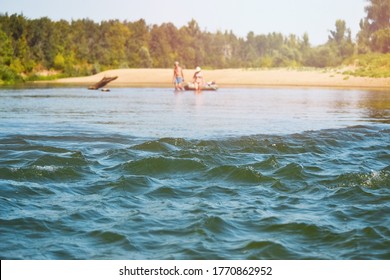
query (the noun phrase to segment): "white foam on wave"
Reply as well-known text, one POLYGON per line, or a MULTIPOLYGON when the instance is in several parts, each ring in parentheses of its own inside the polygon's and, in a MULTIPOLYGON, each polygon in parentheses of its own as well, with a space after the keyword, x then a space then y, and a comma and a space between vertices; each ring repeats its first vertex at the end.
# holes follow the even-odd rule
POLYGON ((63 167, 57 166, 49 165, 47 166, 34 166, 33 168, 37 170, 42 171, 54 172, 62 168, 63 167))

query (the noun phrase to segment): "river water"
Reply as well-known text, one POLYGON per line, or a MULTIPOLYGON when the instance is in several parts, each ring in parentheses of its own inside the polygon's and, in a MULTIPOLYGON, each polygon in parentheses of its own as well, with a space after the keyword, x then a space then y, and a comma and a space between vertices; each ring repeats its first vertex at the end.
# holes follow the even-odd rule
POLYGON ((110 92, 90 91, 80 88, 3 89, 0 93, 0 259, 390 259, 390 91, 284 88, 226 89, 198 94, 191 92, 177 93, 165 88, 115 88, 110 92))

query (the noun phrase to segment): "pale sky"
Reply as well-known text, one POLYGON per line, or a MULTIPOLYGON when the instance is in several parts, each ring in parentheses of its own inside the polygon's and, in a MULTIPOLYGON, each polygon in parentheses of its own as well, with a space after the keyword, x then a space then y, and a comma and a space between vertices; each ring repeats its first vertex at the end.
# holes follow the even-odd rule
POLYGON ((192 19, 196 20, 203 31, 207 30, 211 32, 231 30, 239 37, 245 37, 251 30, 256 34, 266 34, 272 32, 280 32, 285 35, 294 34, 301 37, 306 31, 309 35, 310 41, 313 45, 323 44, 328 40, 329 30, 334 30, 336 19, 342 19, 346 21, 347 27, 351 29, 354 38, 359 29, 359 20, 365 17, 364 7, 368 4, 366 0, 236 0, 198 0, 194 1, 174 0, 71 0, 64 1, 49 0, 0 0, 0 13, 5 14, 22 13, 28 18, 33 19, 46 16, 54 20, 64 19, 69 21, 73 19, 88 18, 98 22, 109 19, 115 19, 133 21, 143 18, 147 24, 159 24, 170 21, 178 27, 185 25, 192 19))

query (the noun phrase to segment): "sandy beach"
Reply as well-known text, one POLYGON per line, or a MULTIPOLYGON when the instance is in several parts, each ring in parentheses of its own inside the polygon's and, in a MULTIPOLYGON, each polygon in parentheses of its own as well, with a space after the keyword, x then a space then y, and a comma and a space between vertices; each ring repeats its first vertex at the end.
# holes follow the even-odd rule
MULTIPOLYGON (((270 86, 281 87, 332 87, 355 88, 390 88, 390 78, 379 78, 357 77, 343 74, 344 70, 339 69, 327 70, 316 70, 311 69, 305 70, 275 69, 223 69, 219 70, 203 70, 206 81, 216 81, 220 87, 266 87, 270 86)), ((53 83, 90 85, 97 82, 103 77, 118 76, 118 79, 109 84, 110 87, 131 87, 135 86, 166 87, 172 86, 172 69, 116 69, 102 72, 92 76, 60 79, 53 83)), ((185 81, 191 81, 194 69, 184 69, 185 81)))

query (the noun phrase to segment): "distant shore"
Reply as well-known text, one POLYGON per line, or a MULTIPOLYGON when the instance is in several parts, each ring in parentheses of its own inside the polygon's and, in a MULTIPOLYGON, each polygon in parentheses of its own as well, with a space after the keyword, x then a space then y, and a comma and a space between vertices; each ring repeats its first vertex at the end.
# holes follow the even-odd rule
MULTIPOLYGON (((210 70, 203 70, 204 77, 208 81, 215 81, 221 87, 323 87, 360 88, 390 88, 390 78, 379 78, 357 77, 343 74, 344 70, 336 69, 329 70, 313 69, 296 70, 282 68, 278 69, 232 69, 210 70)), ((172 86, 173 69, 116 69, 102 72, 92 76, 60 79, 50 82, 58 84, 76 84, 89 85, 98 82, 102 77, 118 76, 118 79, 110 83, 108 87, 133 87, 137 86, 152 87, 168 87, 172 86)), ((185 81, 191 81, 194 69, 184 69, 185 81)))

